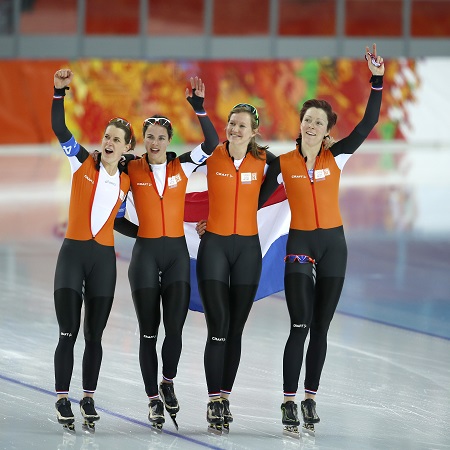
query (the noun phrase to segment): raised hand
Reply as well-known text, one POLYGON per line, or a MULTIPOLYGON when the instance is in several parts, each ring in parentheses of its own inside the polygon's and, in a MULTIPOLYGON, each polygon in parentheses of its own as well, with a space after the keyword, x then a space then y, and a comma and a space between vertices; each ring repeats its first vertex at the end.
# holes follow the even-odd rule
POLYGON ((186 98, 196 112, 199 111, 204 111, 203 104, 204 99, 205 95, 205 85, 200 78, 196 76, 196 77, 190 79, 191 86, 191 90, 187 87, 185 92, 186 98))
POLYGON ((385 70, 383 58, 377 54, 377 48, 375 43, 373 44, 372 53, 367 45, 366 50, 365 57, 368 63, 369 70, 371 71, 373 75, 384 75, 385 70))
POLYGON ((71 82, 73 78, 74 74, 73 73, 70 69, 60 69, 55 73, 54 78, 54 87, 58 89, 64 88, 68 86, 71 82))

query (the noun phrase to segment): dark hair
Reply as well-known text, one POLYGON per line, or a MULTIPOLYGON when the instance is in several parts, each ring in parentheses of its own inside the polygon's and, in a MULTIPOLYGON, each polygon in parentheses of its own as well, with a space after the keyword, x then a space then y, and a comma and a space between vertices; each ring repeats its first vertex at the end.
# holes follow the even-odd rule
MULTIPOLYGON (((243 106, 246 104, 239 104, 232 108, 228 116, 227 122, 229 122, 232 114, 244 112, 250 115, 251 121, 251 126, 252 130, 257 130, 259 127, 259 116, 250 112, 247 106, 243 106)), ((255 158, 259 159, 263 159, 262 154, 270 147, 261 145, 256 142, 256 136, 253 136, 248 144, 247 151, 251 153, 255 158)))
POLYGON ((145 120, 144 119, 142 133, 144 138, 145 138, 145 134, 147 129, 150 125, 149 121, 151 121, 151 119, 154 119, 156 124, 165 128, 166 128, 168 135, 169 141, 173 136, 173 129, 172 125, 170 121, 167 117, 160 115, 155 114, 145 120), (160 121, 159 120, 159 119, 164 119, 160 121))
POLYGON ((122 118, 118 117, 111 119, 108 123, 107 128, 110 124, 124 131, 125 135, 125 142, 130 145, 130 147, 128 151, 130 151, 134 149, 136 145, 136 139, 132 128, 131 123, 122 118))
MULTIPOLYGON (((324 100, 314 99, 310 99, 305 102, 302 107, 300 111, 300 122, 302 122, 307 110, 311 108, 315 108, 322 109, 326 113, 328 122, 327 129, 328 133, 335 124, 336 124, 337 120, 337 114, 333 111, 331 106, 328 102, 324 100)), ((300 132, 298 139, 302 138, 300 132)))

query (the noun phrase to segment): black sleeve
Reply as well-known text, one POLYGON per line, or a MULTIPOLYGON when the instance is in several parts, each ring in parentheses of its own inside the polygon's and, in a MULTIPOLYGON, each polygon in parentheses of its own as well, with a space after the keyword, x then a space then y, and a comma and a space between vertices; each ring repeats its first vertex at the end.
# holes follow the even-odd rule
POLYGON ((65 92, 66 88, 60 89, 54 88, 54 95, 52 105, 51 114, 51 118, 52 128, 54 132, 60 143, 64 143, 70 140, 72 133, 68 129, 65 122, 64 100, 65 92))
POLYGON ((114 222, 114 230, 124 235, 132 238, 136 238, 137 236, 139 226, 135 224, 124 217, 120 217, 122 218, 116 218, 114 222))
POLYGON ((258 205, 258 209, 262 208, 262 207, 273 193, 275 192, 279 185, 277 178, 281 171, 280 162, 279 157, 275 157, 270 163, 264 180, 261 187, 259 196, 258 205))
POLYGON ((125 173, 128 174, 128 163, 136 159, 135 155, 131 153, 125 153, 127 154, 123 154, 120 161, 119 162, 118 166, 120 171, 125 173))
POLYGON ((198 117, 205 139, 201 145, 203 151, 210 156, 219 143, 219 138, 215 128, 210 119, 207 115, 198 115, 198 117))
POLYGON ((270 165, 277 157, 272 153, 271 152, 266 150, 266 164, 270 165))
POLYGON ((382 76, 373 76, 371 79, 372 87, 364 115, 362 119, 350 134, 350 135, 333 145, 330 150, 334 157, 342 153, 349 154, 353 154, 360 145, 361 145, 378 122, 381 107, 382 93, 382 76))

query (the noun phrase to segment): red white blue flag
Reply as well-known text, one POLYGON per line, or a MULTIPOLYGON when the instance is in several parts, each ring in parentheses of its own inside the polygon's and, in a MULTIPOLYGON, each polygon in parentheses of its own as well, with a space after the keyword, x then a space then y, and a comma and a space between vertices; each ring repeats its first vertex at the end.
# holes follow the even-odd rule
MULTIPOLYGON (((286 253, 286 244, 290 221, 290 211, 283 186, 281 185, 258 212, 258 228, 263 257, 261 278, 255 300, 261 299, 284 289, 284 257, 286 253)), ((190 310, 204 312, 199 294, 196 275, 196 261, 198 248, 200 240, 195 228, 197 221, 208 218, 208 195, 206 190, 201 192, 193 192, 186 194, 184 225, 186 239, 191 260, 191 291, 190 310)))

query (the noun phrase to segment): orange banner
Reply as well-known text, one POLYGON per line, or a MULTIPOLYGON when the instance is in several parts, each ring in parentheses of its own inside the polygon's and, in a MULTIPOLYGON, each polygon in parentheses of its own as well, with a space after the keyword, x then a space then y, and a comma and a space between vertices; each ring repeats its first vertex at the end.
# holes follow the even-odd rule
MULTIPOLYGON (((74 61, 49 60, 45 61, 24 60, 12 61, 0 61, 0 116, 4 131, 0 136, 0 144, 21 144, 50 143, 55 139, 51 129, 50 116, 54 72, 61 67, 70 67, 76 74, 66 100, 66 122, 73 135, 83 144, 98 144, 108 120, 115 116, 126 117, 138 131, 145 118, 154 114, 168 115, 174 125, 174 143, 195 143, 202 139, 201 130, 184 93, 191 76, 199 75, 206 82, 206 95, 205 106, 222 140, 228 112, 235 103, 252 102, 258 109, 261 121, 260 133, 262 141, 283 140, 293 142, 299 133, 299 110, 304 101, 310 98, 322 98, 330 102, 338 115, 338 122, 332 133, 334 139, 340 139, 351 131, 363 115, 370 88, 369 82, 370 74, 364 62, 346 59, 332 60, 214 61, 160 62, 86 59, 74 61)), ((403 109, 404 102, 412 100, 414 93, 406 82, 398 86, 402 71, 406 68, 409 74, 415 74, 415 61, 387 61, 381 117, 377 126, 369 137, 373 139, 404 139, 397 123, 387 116, 391 108, 403 109)))

